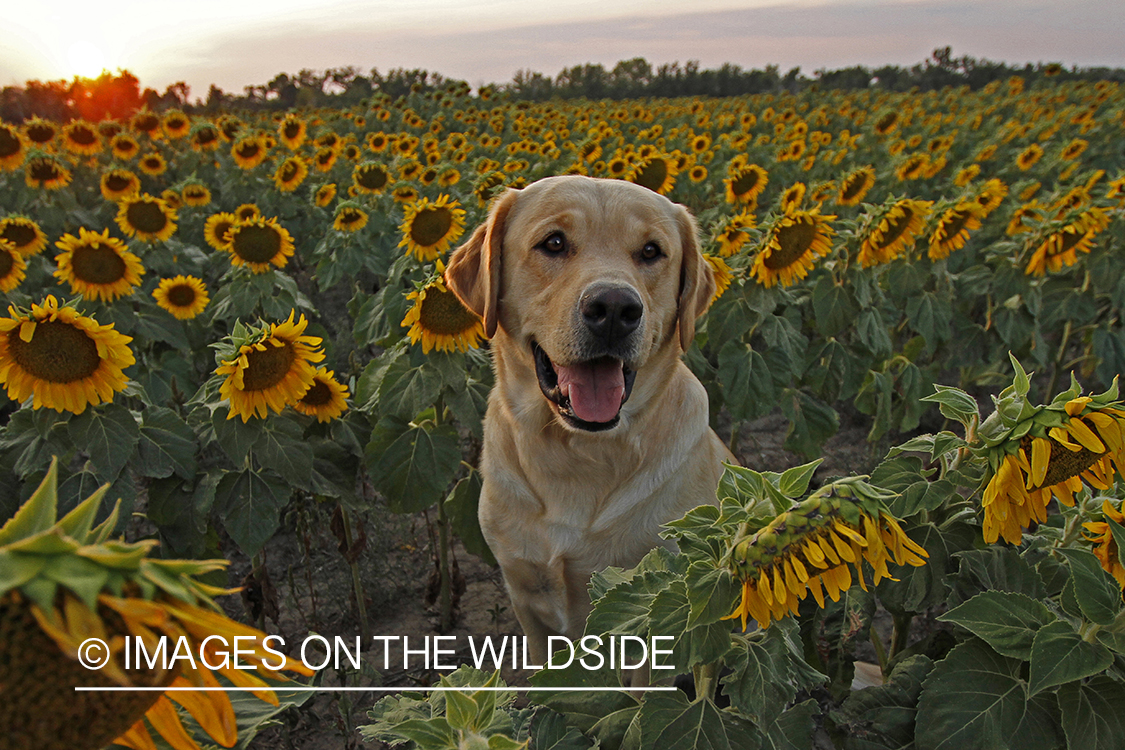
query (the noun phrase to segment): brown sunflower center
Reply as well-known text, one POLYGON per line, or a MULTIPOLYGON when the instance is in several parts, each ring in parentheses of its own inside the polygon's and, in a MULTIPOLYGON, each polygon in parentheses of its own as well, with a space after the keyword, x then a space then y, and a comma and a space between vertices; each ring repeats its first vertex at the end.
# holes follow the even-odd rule
MULTIPOLYGON (((1048 466, 1042 484, 1032 489, 1039 489, 1054 486, 1080 474, 1090 468, 1105 453, 1097 453, 1089 450, 1084 447, 1077 451, 1071 451, 1053 438, 1047 437, 1050 447, 1050 453, 1048 459, 1048 466)), ((1031 455, 1031 445, 1033 438, 1026 436, 1020 442, 1027 455, 1031 455)))
POLYGON ((381 189, 387 184, 389 177, 388 173, 380 167, 376 166, 361 168, 356 177, 357 184, 366 189, 371 190, 377 190, 381 189))
POLYGON ((81 126, 73 128, 69 133, 68 136, 71 141, 81 146, 89 146, 97 143, 97 135, 91 129, 81 126))
POLYGON ((300 399, 301 403, 311 406, 322 406, 331 402, 332 398, 332 392, 328 385, 318 378, 314 382, 305 395, 300 399))
POLYGON ((297 175, 299 171, 298 165, 291 160, 287 160, 282 166, 280 176, 281 182, 288 182, 294 179, 297 175))
POLYGON ((10 128, 0 128, 0 158, 4 158, 16 155, 20 152, 22 144, 20 140, 10 128))
POLYGON ((915 214, 913 210, 906 207, 901 207, 899 215, 890 217, 887 228, 882 234, 879 246, 881 248, 885 248, 892 245, 906 234, 911 221, 915 214))
POLYGON ((301 124, 297 122, 287 122, 283 129, 283 136, 287 139, 291 140, 297 138, 301 131, 301 124))
POLYGON ((866 185, 866 175, 858 175, 848 179, 845 183, 841 196, 842 200, 849 200, 856 197, 866 185))
POLYGON ((346 208, 340 212, 339 221, 341 224, 346 226, 358 223, 365 218, 362 212, 356 209, 346 208))
POLYGON ((80 280, 94 284, 111 284, 120 280, 124 277, 127 269, 126 263, 114 249, 98 242, 78 247, 72 253, 71 264, 74 275, 80 280))
POLYGON ((777 248, 773 249, 763 262, 765 266, 771 270, 777 270, 788 267, 800 259, 810 248, 817 238, 817 228, 815 222, 802 220, 796 223, 779 228, 777 232, 777 248))
POLYGON ((123 156, 128 156, 136 152, 139 148, 138 144, 128 140, 116 142, 113 147, 115 152, 116 153, 123 156))
POLYGON ((238 156, 246 160, 250 160, 256 157, 260 151, 260 146, 256 143, 244 143, 238 145, 237 150, 238 156))
POLYGON ((58 167, 53 161, 47 160, 35 160, 29 166, 29 173, 32 180, 38 182, 50 182, 60 178, 61 172, 58 167))
POLYGON ((264 350, 253 350, 247 356, 248 365, 243 374, 243 391, 257 391, 269 389, 282 381, 289 372, 296 358, 296 350, 291 342, 282 342, 282 346, 277 346, 267 343, 264 350))
POLYGON ((457 335, 471 329, 477 322, 478 318, 462 304, 452 292, 434 286, 426 289, 419 316, 419 323, 424 330, 437 335, 457 335))
POLYGON ((52 126, 44 124, 35 124, 28 127, 26 131, 27 136, 32 142, 40 144, 46 143, 52 140, 55 135, 55 131, 52 126))
POLYGON ((1068 232, 1065 231, 1058 234, 1059 240, 1057 245, 1058 249, 1055 254, 1061 255, 1068 252, 1080 244, 1090 233, 1068 232))
POLYGON ((12 254, 5 249, 0 249, 0 280, 6 279, 13 268, 15 264, 15 260, 12 254))
POLYGON ((20 224, 10 224, 6 225, 0 234, 0 238, 12 242, 17 248, 21 250, 30 246, 38 239, 37 234, 33 227, 20 224))
POLYGON ((177 307, 189 307, 195 303, 197 294, 194 288, 187 284, 178 284, 170 288, 167 293, 167 299, 170 304, 177 307))
POLYGON ((142 233, 157 234, 164 230, 168 223, 168 218, 159 205, 154 202, 143 201, 130 204, 125 214, 130 225, 142 233))
POLYGON ((142 132, 148 133, 153 131, 160 126, 159 118, 152 114, 143 114, 134 119, 133 124, 134 128, 142 132))
POLYGON ((755 170, 747 170, 740 173, 731 183, 731 189, 734 195, 741 196, 753 190, 758 184, 760 180, 760 174, 755 170))
POLYGON ((971 215, 968 211, 957 211, 945 220, 941 225, 941 230, 946 238, 951 238, 957 236, 965 227, 971 215))
POLYGON ((449 209, 444 207, 436 207, 432 208, 425 208, 418 212, 411 223, 410 230, 411 239, 418 245, 426 247, 435 246, 445 238, 452 227, 453 215, 449 209))
POLYGON ((280 252, 282 245, 282 239, 280 234, 270 226, 245 225, 232 232, 230 240, 232 251, 245 261, 256 263, 267 263, 280 252))
POLYGON ((654 159, 639 170, 632 181, 655 192, 659 192, 668 176, 668 167, 666 162, 662 159, 654 159))
POLYGON ((70 324, 59 321, 45 321, 37 323, 31 342, 25 342, 20 338, 19 327, 8 333, 8 346, 13 358, 22 370, 41 380, 53 383, 69 383, 79 381, 90 376, 97 371, 101 363, 96 344, 86 333, 70 324))
POLYGON ((129 188, 133 185, 133 180, 128 176, 114 173, 108 176, 105 181, 106 189, 116 193, 121 192, 129 188))

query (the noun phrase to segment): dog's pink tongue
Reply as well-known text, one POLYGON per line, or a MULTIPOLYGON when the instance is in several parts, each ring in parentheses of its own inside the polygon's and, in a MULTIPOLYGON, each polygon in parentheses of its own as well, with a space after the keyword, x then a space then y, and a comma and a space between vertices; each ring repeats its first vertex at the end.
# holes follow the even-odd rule
POLYGON ((587 422, 608 422, 616 417, 621 407, 625 389, 623 368, 620 362, 610 359, 568 367, 556 366, 560 390, 563 395, 568 395, 573 413, 580 419, 587 422))

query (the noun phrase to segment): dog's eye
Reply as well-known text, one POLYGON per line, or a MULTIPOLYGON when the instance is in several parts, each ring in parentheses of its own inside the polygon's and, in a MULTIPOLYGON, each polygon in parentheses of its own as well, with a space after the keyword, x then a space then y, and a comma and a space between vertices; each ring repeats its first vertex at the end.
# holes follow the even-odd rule
POLYGON ((642 248, 638 256, 644 261, 651 261, 655 260, 663 255, 661 248, 655 242, 647 242, 642 248))
POLYGON ((554 232, 537 245, 536 248, 545 252, 550 255, 557 255, 566 251, 567 247, 565 236, 560 232, 554 232))

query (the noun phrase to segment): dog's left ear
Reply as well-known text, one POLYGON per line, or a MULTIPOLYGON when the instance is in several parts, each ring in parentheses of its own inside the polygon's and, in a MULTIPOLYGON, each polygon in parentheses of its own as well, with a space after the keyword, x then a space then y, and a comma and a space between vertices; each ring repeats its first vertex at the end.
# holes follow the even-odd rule
POLYGON ((445 279, 448 287, 467 308, 483 319, 486 338, 493 338, 498 325, 502 247, 507 215, 519 194, 519 190, 509 189, 493 202, 488 219, 475 230, 470 239, 453 253, 445 273, 445 279))
POLYGON ((716 287, 713 270, 710 264, 703 258, 698 240, 696 222, 690 213, 683 206, 677 206, 678 214, 677 218, 681 238, 682 256, 680 276, 680 293, 678 303, 678 327, 680 344, 683 351, 687 351, 694 336, 696 319, 706 311, 716 287))

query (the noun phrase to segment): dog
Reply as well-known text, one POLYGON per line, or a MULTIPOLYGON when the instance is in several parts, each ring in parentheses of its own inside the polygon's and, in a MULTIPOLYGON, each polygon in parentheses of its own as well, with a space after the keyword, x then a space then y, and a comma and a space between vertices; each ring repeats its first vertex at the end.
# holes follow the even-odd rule
POLYGON ((445 276, 448 288, 482 319, 491 347, 496 381, 485 412, 479 525, 498 562, 532 659, 539 665, 547 658, 548 635, 580 639, 591 604, 587 588, 592 574, 608 566, 633 567, 656 545, 675 545, 658 537, 661 526, 700 504, 713 503, 724 460, 735 460, 709 425, 707 392, 680 358, 693 339, 696 319, 707 309, 715 289, 714 273, 700 252, 695 222, 687 209, 646 188, 624 181, 571 175, 541 179, 521 190, 509 189, 494 200, 487 219, 451 257, 445 276))

